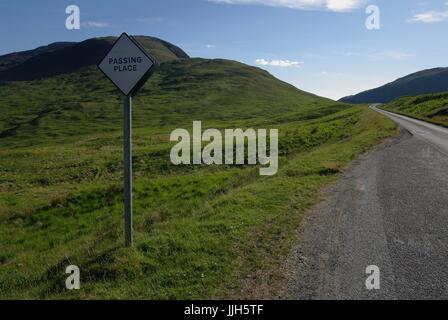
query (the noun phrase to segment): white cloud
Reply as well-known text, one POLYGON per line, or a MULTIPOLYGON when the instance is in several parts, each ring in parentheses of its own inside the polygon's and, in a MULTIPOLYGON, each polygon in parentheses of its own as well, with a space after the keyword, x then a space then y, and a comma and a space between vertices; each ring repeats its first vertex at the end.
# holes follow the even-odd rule
POLYGON ((274 7, 282 7, 286 8, 303 10, 306 9, 324 9, 336 12, 344 12, 351 11, 360 7, 364 0, 206 0, 210 2, 229 4, 234 4, 257 5, 264 5, 274 7))
POLYGON ((105 28, 110 26, 110 24, 106 22, 94 21, 86 21, 88 22, 84 22, 80 25, 83 27, 92 28, 105 28))
POLYGON ((284 68, 293 67, 299 68, 303 63, 303 62, 287 60, 272 60, 260 59, 256 59, 255 62, 257 65, 266 66, 280 67, 284 68))
POLYGON ((332 11, 339 12, 351 11, 359 7, 361 3, 361 1, 357 0, 326 0, 327 4, 326 5, 328 9, 332 11))
POLYGON ((386 51, 376 53, 370 54, 369 53, 368 57, 373 60, 406 60, 415 56, 415 55, 395 50, 390 50, 386 51))
POLYGON ((448 19, 448 11, 429 11, 427 12, 414 15, 415 16, 408 20, 410 22, 416 22, 429 23, 440 22, 445 20, 448 19))
MULTIPOLYGON (((414 22, 429 23, 440 22, 445 20, 448 19, 448 10, 444 10, 440 11, 430 11, 414 15, 412 18, 408 19, 408 22, 414 22)), ((444 4, 448 6, 448 1, 444 4)))
POLYGON ((217 46, 212 44, 208 44, 207 43, 206 48, 211 49, 218 47, 217 46))

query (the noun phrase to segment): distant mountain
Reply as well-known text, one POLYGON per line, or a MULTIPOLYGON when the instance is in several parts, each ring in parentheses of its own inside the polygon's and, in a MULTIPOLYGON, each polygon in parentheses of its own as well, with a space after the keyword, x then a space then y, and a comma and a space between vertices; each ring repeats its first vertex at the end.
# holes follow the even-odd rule
MULTIPOLYGON (((79 43, 65 42, 59 42, 32 50, 0 56, 0 82, 24 80, 34 80, 74 72, 80 68, 95 65, 102 59, 113 44, 116 39, 115 37, 107 37, 90 39, 79 43)), ((183 50, 172 44, 157 38, 144 36, 136 36, 137 40, 154 55, 154 56, 160 63, 180 59, 190 58, 183 50)))
POLYGON ((404 96, 413 96, 427 94, 438 93, 448 91, 448 68, 434 68, 414 73, 378 88, 359 93, 359 94, 342 98, 339 101, 349 103, 387 103, 404 96))
POLYGON ((35 56, 40 54, 47 53, 69 46, 76 44, 75 42, 56 42, 46 46, 42 46, 35 49, 20 52, 12 53, 6 55, 0 56, 0 71, 6 70, 16 66, 35 56))

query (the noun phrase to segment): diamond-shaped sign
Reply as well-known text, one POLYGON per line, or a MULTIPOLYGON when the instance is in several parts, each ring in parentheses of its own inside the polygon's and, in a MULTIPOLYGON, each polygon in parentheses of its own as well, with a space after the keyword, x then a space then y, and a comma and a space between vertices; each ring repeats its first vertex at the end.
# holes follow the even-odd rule
POLYGON ((137 91, 144 83, 148 79, 150 72, 157 63, 155 59, 151 57, 139 43, 133 38, 124 33, 123 33, 118 39, 103 60, 99 63, 98 67, 116 86, 125 96, 131 95, 137 91))

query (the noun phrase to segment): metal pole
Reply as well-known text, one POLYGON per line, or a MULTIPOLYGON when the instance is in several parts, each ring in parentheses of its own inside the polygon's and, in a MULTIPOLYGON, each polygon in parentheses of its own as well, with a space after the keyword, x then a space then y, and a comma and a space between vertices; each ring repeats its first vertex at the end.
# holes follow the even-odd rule
POLYGON ((125 243, 126 247, 131 247, 133 242, 132 235, 132 97, 130 96, 126 96, 124 106, 124 185, 125 207, 125 243))

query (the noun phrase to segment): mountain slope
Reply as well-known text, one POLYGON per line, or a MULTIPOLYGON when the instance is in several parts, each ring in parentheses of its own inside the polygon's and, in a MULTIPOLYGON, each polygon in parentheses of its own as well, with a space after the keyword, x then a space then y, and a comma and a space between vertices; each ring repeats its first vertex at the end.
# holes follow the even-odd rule
MULTIPOLYGON (((223 60, 187 59, 169 60, 165 58, 165 62, 139 92, 135 99, 135 127, 178 125, 189 126, 194 119, 220 123, 240 121, 248 125, 253 122, 266 122, 271 123, 282 122, 285 117, 297 118, 312 117, 314 113, 323 114, 343 109, 344 105, 299 90, 271 76, 268 72, 233 61, 223 60)), ((0 103, 2 110, 0 117, 0 136, 2 144, 23 145, 41 143, 58 139, 62 140, 79 135, 119 129, 122 124, 122 98, 120 94, 110 82, 94 65, 82 67, 73 72, 33 81, 20 81, 7 83, 0 87, 0 103)), ((24 69, 24 73, 31 74, 27 66, 33 62, 32 72, 41 74, 48 71, 31 59, 14 69, 24 69)), ((95 41, 86 41, 81 44, 84 51, 95 51, 99 43, 95 41)), ((85 64, 81 55, 71 67, 85 64)), ((61 55, 71 48, 78 49, 80 47, 69 47, 56 54, 61 55)))
MULTIPOLYGON (((76 71, 80 68, 97 64, 105 55, 110 49, 116 39, 115 37, 89 39, 79 43, 55 43, 51 45, 33 50, 8 55, 0 57, 0 82, 24 80, 32 80, 64 74, 76 71)), ((181 49, 165 41, 153 37, 137 36, 136 39, 148 50, 152 53, 157 60, 161 63, 178 59, 185 59, 190 57, 181 49)))
POLYGON ((349 103, 386 103, 403 96, 414 96, 424 94, 438 93, 448 91, 448 68, 435 68, 418 72, 399 79, 395 81, 375 89, 365 91, 353 96, 344 97, 339 101, 349 103))

